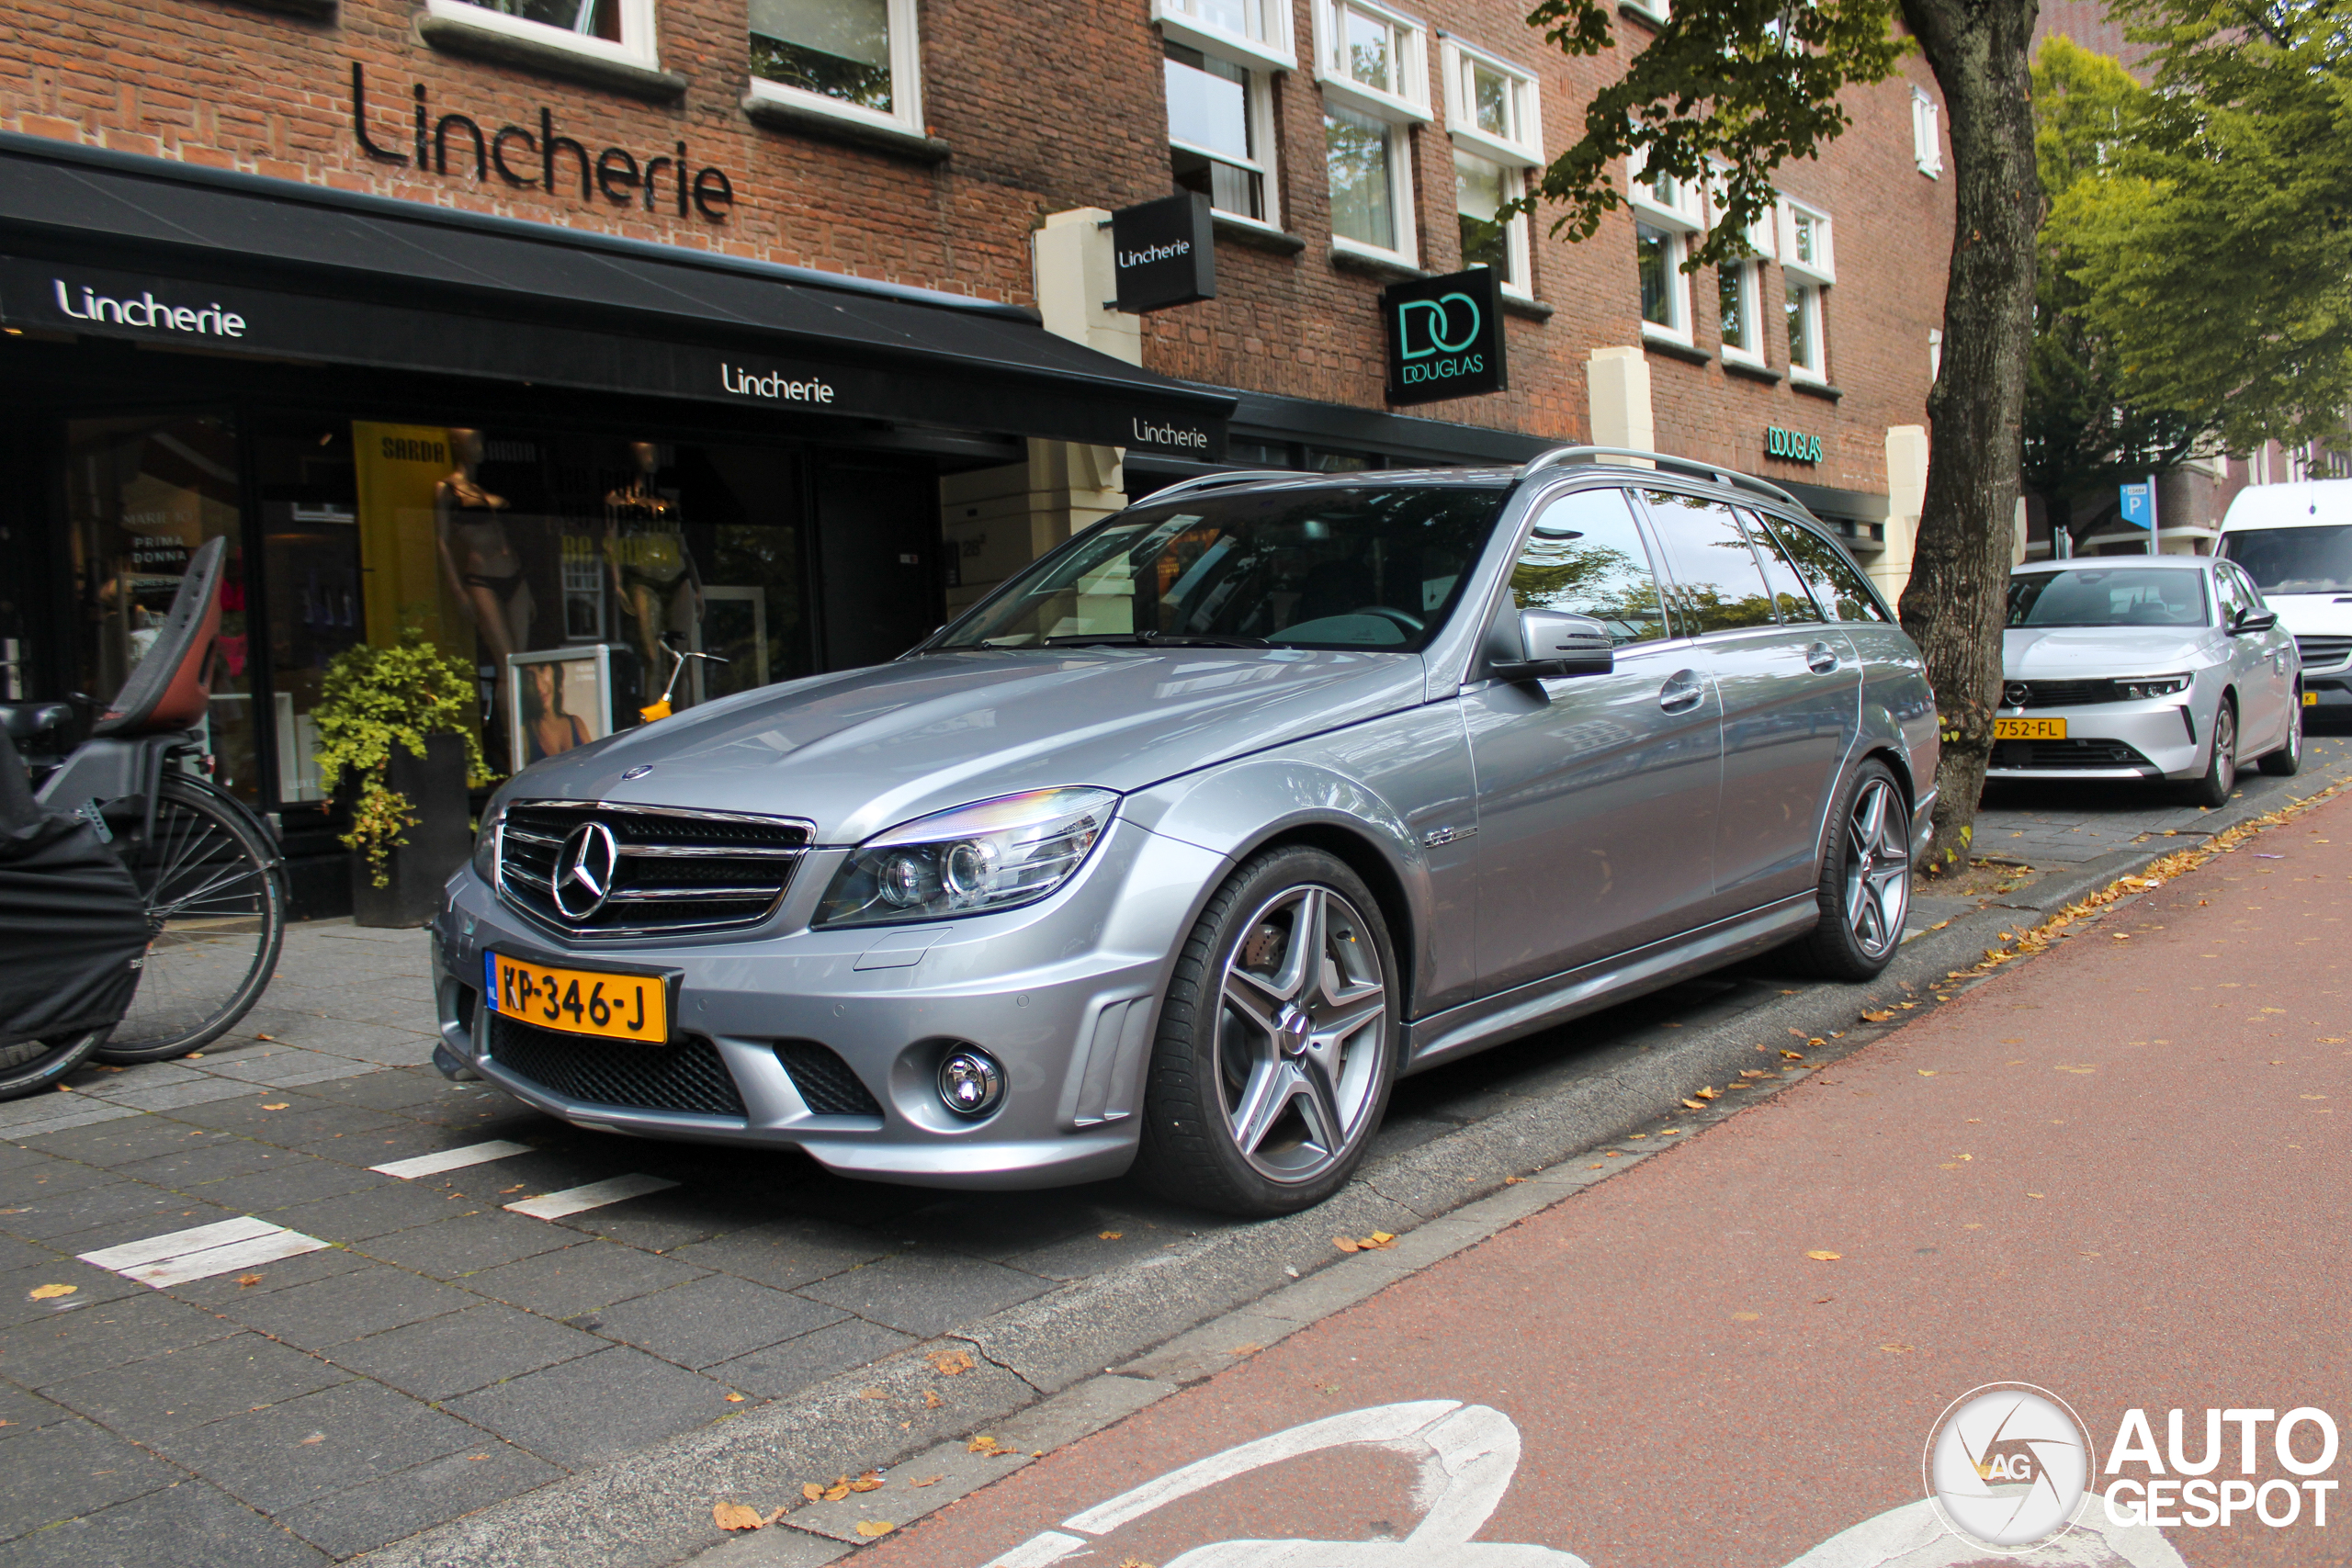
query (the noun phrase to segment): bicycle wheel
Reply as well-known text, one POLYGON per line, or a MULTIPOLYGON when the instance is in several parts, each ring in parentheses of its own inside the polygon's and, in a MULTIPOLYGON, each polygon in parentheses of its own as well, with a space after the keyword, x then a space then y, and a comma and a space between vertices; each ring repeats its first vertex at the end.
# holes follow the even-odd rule
POLYGON ((96 1054, 105 1062, 160 1062, 180 1056, 220 1037, 249 1010, 271 978, 282 942, 287 897, 278 856, 266 834, 243 808, 208 784, 180 774, 166 774, 160 788, 153 833, 146 845, 124 856, 146 902, 153 934, 132 1007, 96 1054))
POLYGON ((44 1040, 28 1040, 0 1049, 0 1100, 21 1098, 51 1087, 90 1056, 107 1035, 103 1027, 44 1040))

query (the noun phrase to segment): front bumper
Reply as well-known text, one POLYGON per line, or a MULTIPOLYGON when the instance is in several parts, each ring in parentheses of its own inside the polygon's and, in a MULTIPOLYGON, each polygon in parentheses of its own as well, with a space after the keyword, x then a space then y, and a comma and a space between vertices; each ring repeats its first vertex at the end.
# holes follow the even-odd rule
POLYGON ((2079 706, 2004 710, 1996 716, 2065 720, 2068 737, 2064 741, 1996 740, 1986 777, 2000 779, 2188 780, 2201 775, 2207 763, 2208 721, 2188 705, 2197 688, 2188 694, 2148 701, 2084 705, 2079 706))
MULTIPOLYGON (((814 851, 799 867, 777 913, 763 927, 730 940, 666 939, 621 943, 565 941, 523 919, 467 868, 453 877, 434 927, 435 985, 443 1044, 459 1065, 528 1104, 577 1125, 667 1139, 801 1149, 832 1170, 870 1179, 1019 1189, 1105 1179, 1122 1173, 1133 1159, 1144 1069, 1169 969, 1199 900, 1223 868, 1216 855, 1118 820, 1071 885, 1030 908, 922 925, 817 931, 806 921, 846 852, 814 851), (491 951, 576 969, 658 967, 678 974, 673 1035, 716 1054, 741 1102, 741 1114, 607 1103, 558 1091, 501 1057, 492 1009, 482 1004, 483 953, 491 951), (933 1089, 939 1059, 963 1043, 984 1048, 1004 1067, 1007 1092, 993 1114, 969 1122, 945 1110, 933 1089), (806 1068, 811 1045, 832 1055, 872 1100, 865 1114, 813 1111, 793 1066, 806 1068)), ((610 1053, 615 1046, 539 1030, 514 1056, 543 1061, 570 1042, 610 1053)))

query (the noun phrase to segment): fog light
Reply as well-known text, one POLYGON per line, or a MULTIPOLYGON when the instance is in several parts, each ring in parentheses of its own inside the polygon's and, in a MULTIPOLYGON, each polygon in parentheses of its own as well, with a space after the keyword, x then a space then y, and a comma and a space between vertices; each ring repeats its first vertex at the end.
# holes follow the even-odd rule
POLYGON ((944 1104, 958 1116, 978 1117, 990 1112, 1000 1101, 1004 1089, 1001 1069, 990 1056, 976 1048, 967 1046, 951 1051, 939 1066, 938 1091, 944 1104))

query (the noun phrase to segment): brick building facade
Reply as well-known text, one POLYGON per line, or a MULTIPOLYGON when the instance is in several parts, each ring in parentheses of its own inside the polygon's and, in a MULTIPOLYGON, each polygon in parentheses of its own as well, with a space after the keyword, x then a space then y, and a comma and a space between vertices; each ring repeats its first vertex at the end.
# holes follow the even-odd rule
POLYGON ((1647 186, 1586 243, 1475 221, 1578 133, 1588 99, 1621 62, 1566 58, 1525 27, 1518 0, 1448 0, 1407 11, 1365 0, 1132 0, 1043 7, 960 0, 199 0, 161 7, 19 0, 0 21, 0 376, 17 472, 43 476, 5 503, 15 574, 0 615, 16 690, 111 689, 187 547, 224 531, 240 545, 235 654, 218 722, 240 786, 288 829, 326 820, 304 760, 318 670, 336 649, 413 624, 482 669, 487 733, 506 761, 535 755, 548 704, 517 672, 598 644, 614 659, 578 695, 624 715, 662 673, 657 633, 733 657, 681 687, 689 697, 887 656, 1077 526, 1206 463, 1325 468, 1517 460, 1563 440, 1655 447, 1789 483, 1899 590, 1926 468, 1923 421, 1951 229, 1932 82, 1923 67, 1849 98, 1852 130, 1782 175, 1785 207, 1753 237, 1768 254, 1733 281, 1675 271, 1681 237, 1709 221, 1704 192, 1647 186), (1384 287, 1472 262, 1502 273, 1510 389, 1395 411, 1385 402, 1384 287), (1101 218, 1183 185, 1215 205, 1216 298, 1138 317, 1107 310, 1112 262, 1101 218))

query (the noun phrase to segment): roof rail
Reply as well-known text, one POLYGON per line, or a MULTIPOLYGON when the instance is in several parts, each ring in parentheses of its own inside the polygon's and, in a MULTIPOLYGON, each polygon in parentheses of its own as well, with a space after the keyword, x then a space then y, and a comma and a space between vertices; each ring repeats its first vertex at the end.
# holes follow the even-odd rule
POLYGON ((1277 479, 1296 479, 1315 477, 1306 471, 1282 469, 1236 469, 1200 475, 1151 492, 1140 504, 1188 493, 1221 488, 1227 485, 1277 479))
POLYGON ((1522 482, 1542 469, 1609 458, 1640 459, 1662 470, 1710 479, 1721 484, 1755 491, 1804 511, 1804 504, 1794 495, 1774 484, 1725 468, 1650 451, 1600 446, 1566 446, 1547 449, 1524 463, 1515 473, 1514 482, 1522 482))

